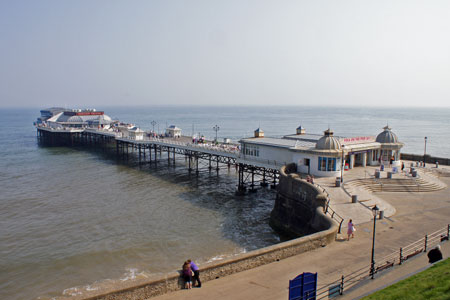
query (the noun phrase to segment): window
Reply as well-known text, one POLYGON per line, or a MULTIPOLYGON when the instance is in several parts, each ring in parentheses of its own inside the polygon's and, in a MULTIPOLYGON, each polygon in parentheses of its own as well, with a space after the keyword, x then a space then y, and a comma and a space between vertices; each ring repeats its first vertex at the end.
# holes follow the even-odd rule
POLYGON ((257 146, 249 145, 245 145, 244 148, 244 154, 247 155, 252 156, 259 157, 259 147, 257 146))
POLYGON ((319 157, 318 170, 321 171, 336 171, 336 158, 319 157))
POLYGON ((335 171, 336 169, 336 158, 328 158, 328 162, 327 171, 335 171))

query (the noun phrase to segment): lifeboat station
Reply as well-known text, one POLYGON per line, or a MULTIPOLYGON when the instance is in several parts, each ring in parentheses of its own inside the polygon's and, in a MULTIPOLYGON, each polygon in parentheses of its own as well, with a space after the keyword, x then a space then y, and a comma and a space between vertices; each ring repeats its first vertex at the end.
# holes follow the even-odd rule
POLYGON ((254 137, 240 140, 241 148, 240 160, 245 161, 254 161, 255 164, 284 165, 291 163, 296 163, 298 172, 321 177, 339 177, 343 169, 351 169, 357 166, 375 166, 380 165, 396 167, 401 166, 400 151, 404 144, 400 142, 389 126, 385 126, 383 131, 376 136, 340 137, 335 135, 331 129, 325 130, 323 135, 315 134, 307 134, 305 129, 301 126, 296 129, 296 134, 288 135, 279 138, 265 137, 262 129, 258 128, 254 133, 254 137))

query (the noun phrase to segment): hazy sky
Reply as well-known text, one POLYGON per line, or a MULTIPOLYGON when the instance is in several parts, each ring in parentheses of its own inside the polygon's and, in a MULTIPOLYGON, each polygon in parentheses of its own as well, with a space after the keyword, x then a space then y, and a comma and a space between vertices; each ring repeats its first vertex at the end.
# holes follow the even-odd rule
POLYGON ((64 105, 71 107, 118 105, 163 105, 167 104, 204 105, 362 105, 405 106, 450 106, 450 0, 396 1, 338 1, 334 0, 286 1, 211 0, 199 1, 122 1, 102 0, 44 1, 0 0, 0 106, 35 106, 64 105))

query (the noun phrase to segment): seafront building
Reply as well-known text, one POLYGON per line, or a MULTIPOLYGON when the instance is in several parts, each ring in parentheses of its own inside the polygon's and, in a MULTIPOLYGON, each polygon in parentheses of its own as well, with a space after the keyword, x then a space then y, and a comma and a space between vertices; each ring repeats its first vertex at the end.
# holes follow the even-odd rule
POLYGON ((54 129, 95 127, 100 128, 109 128, 112 124, 117 123, 102 111, 98 111, 95 109, 67 109, 55 107, 43 110, 41 110, 41 116, 37 120, 36 125, 47 126, 54 129))
POLYGON ((241 148, 241 158, 250 161, 256 161, 264 162, 273 160, 283 165, 294 163, 297 165, 297 170, 301 173, 311 174, 315 176, 326 177, 340 176, 342 168, 352 169, 356 166, 379 165, 385 165, 389 164, 395 167, 400 166, 400 151, 403 145, 398 139, 389 126, 385 126, 383 131, 378 136, 342 137, 334 136, 333 131, 329 129, 325 130, 323 135, 313 134, 307 134, 305 129, 301 126, 296 129, 296 134, 288 135, 279 138, 265 137, 263 131, 259 128, 255 130, 253 138, 245 138, 240 140, 241 148))
MULTIPOLYGON (((298 126, 296 133, 277 138, 264 136, 264 132, 261 128, 255 129, 253 137, 241 139, 237 148, 241 149, 232 155, 236 162, 262 168, 277 169, 284 165, 294 163, 297 167, 298 172, 321 177, 339 177, 344 169, 351 169, 358 166, 390 165, 397 168, 401 165, 400 158, 400 151, 404 144, 399 141, 396 135, 389 126, 385 126, 382 132, 376 136, 367 136, 349 137, 335 136, 331 129, 325 130, 323 134, 308 134, 303 126, 298 126)), ((94 131, 117 138, 126 139, 137 142, 142 142, 154 136, 154 132, 146 132, 134 125, 121 123, 117 120, 113 120, 102 111, 91 109, 81 110, 77 109, 50 108, 41 111, 41 115, 36 124, 40 129, 47 129, 54 133, 94 131)), ((181 129, 172 125, 166 129, 166 137, 181 138, 181 129)), ((229 158, 231 153, 226 153, 229 158)))

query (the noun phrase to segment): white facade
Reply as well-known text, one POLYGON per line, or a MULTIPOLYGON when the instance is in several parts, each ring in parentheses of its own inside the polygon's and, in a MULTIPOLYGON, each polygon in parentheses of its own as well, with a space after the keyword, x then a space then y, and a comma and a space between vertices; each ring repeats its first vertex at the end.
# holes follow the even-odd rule
POLYGON ((172 125, 167 128, 166 129, 166 136, 171 137, 181 137, 181 129, 173 125, 172 125))
POLYGON ((143 140, 144 138, 144 134, 145 132, 139 128, 135 127, 128 129, 128 136, 130 139, 137 140, 143 140))
POLYGON ((297 135, 290 135, 279 138, 257 137, 256 132, 254 138, 248 138, 240 140, 241 146, 241 153, 240 157, 242 162, 247 162, 263 166, 271 165, 274 166, 279 166, 291 163, 296 163, 298 172, 321 177, 337 177, 341 176, 341 168, 350 169, 356 166, 378 165, 386 163, 393 166, 398 166, 402 164, 399 159, 400 150, 404 144, 399 143, 394 133, 390 132, 390 128, 385 127, 385 131, 376 137, 372 136, 355 137, 351 138, 333 136, 333 132, 329 129, 322 135, 305 134, 304 129, 301 131, 297 130, 297 135), (388 144, 379 136, 394 136, 396 139, 388 138, 388 144))

